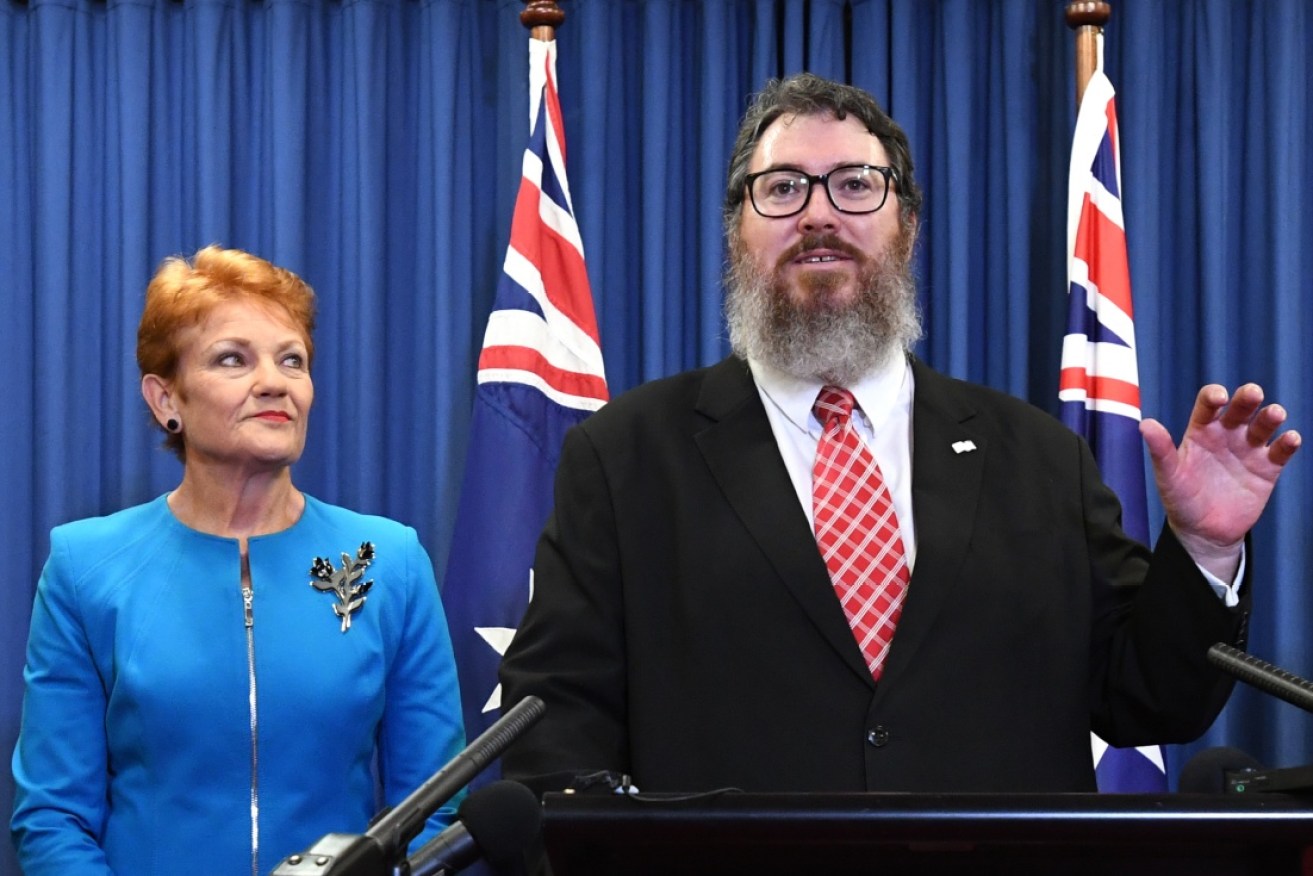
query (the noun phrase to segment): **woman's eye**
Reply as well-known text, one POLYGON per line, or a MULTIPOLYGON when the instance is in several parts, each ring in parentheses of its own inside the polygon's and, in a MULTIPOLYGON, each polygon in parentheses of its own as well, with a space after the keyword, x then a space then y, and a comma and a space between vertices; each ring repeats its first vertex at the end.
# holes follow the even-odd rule
POLYGON ((228 352, 220 355, 217 359, 217 364, 227 367, 237 367, 244 364, 244 359, 239 353, 233 352, 228 352))
POLYGON ((297 369, 301 369, 304 367, 305 359, 300 353, 292 353, 285 356, 282 363, 287 367, 297 369))

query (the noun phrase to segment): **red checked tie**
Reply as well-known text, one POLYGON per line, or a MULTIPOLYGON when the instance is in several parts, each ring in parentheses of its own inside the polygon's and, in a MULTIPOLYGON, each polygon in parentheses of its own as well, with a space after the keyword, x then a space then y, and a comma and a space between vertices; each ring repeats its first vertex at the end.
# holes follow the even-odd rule
POLYGON ((813 410, 823 428, 813 468, 813 502, 815 535, 846 617, 875 680, 879 680, 901 611, 910 576, 891 496, 873 456, 851 426, 854 397, 848 390, 826 385, 820 392, 813 410))

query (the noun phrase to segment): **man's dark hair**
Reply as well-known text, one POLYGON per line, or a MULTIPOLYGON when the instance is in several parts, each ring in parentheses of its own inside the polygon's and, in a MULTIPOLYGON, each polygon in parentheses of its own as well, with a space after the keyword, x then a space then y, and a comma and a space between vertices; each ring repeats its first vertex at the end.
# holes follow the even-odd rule
POLYGON ((909 226, 919 213, 922 197, 913 175, 913 164, 906 134, 867 92, 857 87, 829 80, 810 73, 801 73, 782 79, 773 79, 755 96, 742 120, 731 155, 723 214, 726 235, 733 233, 745 201, 746 179, 751 158, 763 133, 775 121, 785 115, 829 115, 841 121, 851 115, 860 121, 883 145, 896 176, 896 188, 902 225, 909 226))

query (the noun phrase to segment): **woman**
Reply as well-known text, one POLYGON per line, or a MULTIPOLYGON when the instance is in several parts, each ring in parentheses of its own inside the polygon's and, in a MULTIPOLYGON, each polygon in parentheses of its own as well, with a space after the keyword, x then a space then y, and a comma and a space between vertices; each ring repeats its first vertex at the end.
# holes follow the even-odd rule
MULTIPOLYGON (((295 489, 289 469, 303 452, 312 400, 314 293, 298 276, 245 252, 206 247, 193 260, 167 259, 151 280, 137 337, 144 400, 185 469, 177 490, 144 505, 55 528, 36 596, 26 662, 23 722, 13 761, 17 792, 11 828, 25 874, 267 874, 287 855, 305 850, 327 832, 361 833, 377 807, 373 763, 387 804, 396 804, 459 751, 464 742, 451 646, 429 558, 410 527, 328 505, 295 489)), ((432 817, 415 846, 451 820, 448 808, 432 817)))

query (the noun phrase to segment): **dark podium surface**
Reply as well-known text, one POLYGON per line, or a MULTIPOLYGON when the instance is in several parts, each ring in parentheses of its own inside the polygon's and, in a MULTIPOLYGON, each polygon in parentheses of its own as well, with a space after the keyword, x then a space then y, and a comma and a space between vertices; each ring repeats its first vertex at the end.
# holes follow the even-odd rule
POLYGON ((728 792, 691 798, 548 794, 544 798, 544 839, 555 876, 586 874, 919 874, 1058 874, 1062 876, 1190 874, 1194 876, 1313 876, 1313 800, 1280 795, 944 794, 765 794, 728 792))

